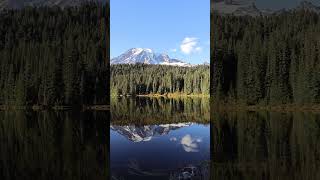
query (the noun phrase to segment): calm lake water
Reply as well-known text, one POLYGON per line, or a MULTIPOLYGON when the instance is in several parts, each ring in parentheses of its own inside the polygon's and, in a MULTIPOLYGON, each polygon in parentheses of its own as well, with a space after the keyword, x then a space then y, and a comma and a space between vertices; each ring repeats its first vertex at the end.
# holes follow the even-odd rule
POLYGON ((209 99, 194 98, 180 99, 150 98, 137 98, 133 99, 123 98, 112 101, 111 111, 110 136, 110 156, 111 174, 114 179, 143 180, 146 179, 175 179, 184 172, 184 168, 194 166, 197 171, 195 179, 209 179, 210 141, 210 122, 209 99))
POLYGON ((86 179, 105 180, 109 178, 108 168, 108 154, 109 146, 108 142, 109 120, 109 112, 77 112, 61 111, 57 112, 41 111, 37 112, 15 111, 0 111, 0 180, 30 180, 46 180, 50 179, 55 180, 64 179, 68 180, 79 179, 86 179))
POLYGON ((178 176, 184 167, 192 165, 199 169, 198 174, 203 174, 207 176, 197 179, 207 179, 210 173, 212 179, 235 180, 320 180, 320 114, 309 112, 218 112, 210 111, 208 99, 201 99, 191 98, 178 100, 141 98, 137 99, 122 99, 112 101, 111 109, 112 113, 107 112, 37 111, 0 111, 0 180, 29 179, 84 179, 107 180, 112 175, 113 179, 125 180, 146 179, 171 179, 178 176), (211 173, 208 167, 211 156, 211 173))
POLYGON ((212 172, 211 170, 212 179, 235 180, 320 180, 320 116, 318 113, 304 112, 291 112, 287 113, 273 112, 238 112, 216 113, 211 112, 211 123, 212 129, 211 134, 212 142, 212 172))

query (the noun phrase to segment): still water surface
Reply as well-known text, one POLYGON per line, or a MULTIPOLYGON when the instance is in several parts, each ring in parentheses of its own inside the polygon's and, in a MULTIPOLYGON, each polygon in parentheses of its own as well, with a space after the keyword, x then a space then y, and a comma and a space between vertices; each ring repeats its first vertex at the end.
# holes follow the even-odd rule
POLYGON ((211 173, 212 179, 234 180, 277 180, 320 180, 320 114, 311 112, 215 112, 209 108, 208 100, 202 99, 185 99, 175 100, 161 99, 153 100, 145 99, 119 99, 112 103, 110 116, 109 112, 36 111, 0 111, 0 180, 30 179, 109 179, 112 175, 113 179, 170 179, 170 175, 175 177, 183 167, 190 165, 197 166, 208 178, 208 160, 211 156, 211 173))
POLYGON ((82 180, 91 179, 100 180, 105 180, 109 178, 108 169, 108 153, 109 147, 108 140, 109 112, 98 112, 44 111, 0 111, 0 180, 46 180, 50 179, 55 180, 64 179, 69 180, 73 179, 82 180))
POLYGON ((214 113, 213 110, 211 114, 212 162, 212 172, 211 170, 212 179, 237 180, 320 180, 320 114, 311 112, 234 112, 214 113))
POLYGON ((183 168, 192 166, 197 168, 198 171, 193 179, 209 179, 210 139, 209 100, 201 98, 173 99, 157 98, 137 98, 133 99, 121 98, 113 101, 111 111, 110 138, 111 175, 116 179, 126 179, 130 180, 141 179, 175 179, 184 172, 183 168))

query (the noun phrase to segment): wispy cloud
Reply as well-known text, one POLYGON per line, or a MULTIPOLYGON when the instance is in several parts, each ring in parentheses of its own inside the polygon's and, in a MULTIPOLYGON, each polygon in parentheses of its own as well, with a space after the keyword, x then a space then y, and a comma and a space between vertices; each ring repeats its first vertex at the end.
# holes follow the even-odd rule
POLYGON ((181 52, 188 55, 189 54, 190 54, 194 52, 199 52, 203 49, 201 47, 197 46, 198 42, 198 38, 192 37, 185 37, 182 42, 180 46, 181 52))

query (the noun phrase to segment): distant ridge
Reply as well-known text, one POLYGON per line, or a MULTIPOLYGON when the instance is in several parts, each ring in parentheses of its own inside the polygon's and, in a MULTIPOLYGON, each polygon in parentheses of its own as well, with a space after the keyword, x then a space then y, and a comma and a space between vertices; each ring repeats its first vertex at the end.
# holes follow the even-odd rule
POLYGON ((275 14, 279 14, 290 11, 295 10, 305 10, 314 12, 320 14, 320 7, 317 6, 308 1, 302 1, 297 7, 290 9, 273 10, 269 9, 260 9, 256 7, 255 2, 254 0, 214 0, 213 5, 213 11, 214 11, 222 15, 233 14, 231 15, 240 16, 254 16, 252 17, 261 16, 267 16, 275 14))
POLYGON ((93 2, 100 2, 105 3, 108 1, 106 0, 1 0, 0 3, 0 10, 5 9, 19 9, 28 6, 37 7, 46 6, 50 7, 55 6, 63 7, 74 6, 78 6, 84 3, 93 2))

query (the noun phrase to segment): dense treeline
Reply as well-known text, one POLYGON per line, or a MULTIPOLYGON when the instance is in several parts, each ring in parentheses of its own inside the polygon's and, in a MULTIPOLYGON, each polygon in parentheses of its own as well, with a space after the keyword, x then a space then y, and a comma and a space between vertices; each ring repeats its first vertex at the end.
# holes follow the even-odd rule
POLYGON ((0 23, 0 104, 5 105, 31 105, 35 104, 50 105, 98 104, 108 102, 108 67, 107 48, 109 39, 108 34, 109 20, 108 16, 109 12, 109 6, 96 3, 89 3, 78 7, 70 7, 62 9, 58 7, 48 7, 32 8, 30 7, 18 10, 6 10, 1 12, 0 23))
POLYGON ((314 12, 302 11, 292 11, 267 17, 246 17, 222 16, 212 13, 212 25, 213 29, 211 37, 214 43, 214 47, 211 52, 212 68, 211 91, 216 100, 231 100, 249 105, 291 104, 311 104, 320 102, 320 16, 314 12))
POLYGON ((191 94, 209 94, 210 81, 210 77, 209 66, 181 67, 175 66, 153 65, 137 64, 133 65, 123 64, 118 65, 111 65, 111 95, 135 95, 158 94, 176 93, 191 94))

